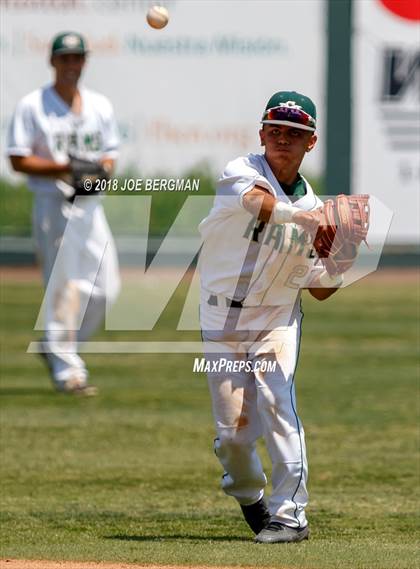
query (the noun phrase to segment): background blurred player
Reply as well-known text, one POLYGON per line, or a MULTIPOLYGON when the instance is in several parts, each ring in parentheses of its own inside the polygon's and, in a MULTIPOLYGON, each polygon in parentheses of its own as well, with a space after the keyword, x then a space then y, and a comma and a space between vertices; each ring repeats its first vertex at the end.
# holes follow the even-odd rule
POLYGON ((75 193, 69 185, 74 180, 70 155, 101 165, 102 171, 112 172, 117 154, 119 142, 112 106, 104 96, 78 86, 86 62, 87 52, 85 39, 76 32, 59 33, 52 41, 50 60, 54 75, 54 84, 33 91, 18 103, 8 133, 7 152, 14 170, 28 175, 28 186, 34 193, 33 230, 46 288, 44 304, 45 334, 42 349, 56 389, 62 392, 94 395, 97 389, 87 384, 88 374, 84 361, 77 353, 77 341, 85 341, 103 320, 106 303, 115 299, 119 289, 118 264, 113 240, 104 213, 100 197, 96 195, 74 199, 75 193))

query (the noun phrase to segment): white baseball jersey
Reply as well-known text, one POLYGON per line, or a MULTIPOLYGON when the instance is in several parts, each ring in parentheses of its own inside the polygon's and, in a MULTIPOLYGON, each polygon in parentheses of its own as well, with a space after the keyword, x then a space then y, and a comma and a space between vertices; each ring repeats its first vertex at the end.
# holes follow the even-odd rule
MULTIPOLYGON (((81 100, 81 114, 74 114, 67 104, 58 94, 52 85, 36 90, 24 97, 17 106, 10 126, 6 153, 10 156, 28 156, 33 154, 60 163, 66 163, 68 159, 68 152, 88 160, 96 161, 105 157, 116 158, 119 141, 112 106, 106 97, 84 88, 80 88, 81 100)), ((28 187, 38 193, 57 192, 57 182, 50 177, 28 176, 28 187)))
MULTIPOLYGON (((317 265, 312 249, 312 238, 297 224, 284 224, 280 225, 268 224, 252 216, 242 205, 243 196, 257 185, 265 188, 278 200, 291 203, 290 199, 281 188, 263 155, 250 154, 229 162, 217 186, 217 192, 213 207, 209 214, 201 223, 199 227, 204 243, 200 258, 200 269, 201 283, 203 291, 224 296, 230 299, 242 301, 245 306, 294 304, 299 289, 307 287, 317 272, 322 272, 322 267, 317 265)), ((292 203, 293 205, 307 211, 320 207, 322 203, 314 193, 309 183, 305 180, 306 194, 292 203)))

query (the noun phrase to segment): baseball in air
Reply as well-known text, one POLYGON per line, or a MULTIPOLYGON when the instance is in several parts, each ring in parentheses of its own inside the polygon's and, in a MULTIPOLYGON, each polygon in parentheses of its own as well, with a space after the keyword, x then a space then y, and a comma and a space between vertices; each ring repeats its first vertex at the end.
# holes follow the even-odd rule
POLYGON ((152 6, 148 11, 146 17, 148 23, 152 28, 156 29, 160 29, 164 28, 167 24, 169 20, 169 15, 168 11, 165 7, 161 6, 152 6))

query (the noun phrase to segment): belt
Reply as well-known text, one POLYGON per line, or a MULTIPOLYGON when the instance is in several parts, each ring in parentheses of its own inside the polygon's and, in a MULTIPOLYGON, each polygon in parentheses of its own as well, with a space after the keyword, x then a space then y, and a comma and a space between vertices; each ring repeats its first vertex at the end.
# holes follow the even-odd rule
POLYGON ((221 297, 221 295, 210 295, 208 299, 207 303, 212 306, 217 306, 221 305, 222 306, 225 304, 227 308, 243 308, 243 301, 239 301, 227 298, 228 297, 221 297), (222 300, 223 298, 223 302, 222 304, 222 300))

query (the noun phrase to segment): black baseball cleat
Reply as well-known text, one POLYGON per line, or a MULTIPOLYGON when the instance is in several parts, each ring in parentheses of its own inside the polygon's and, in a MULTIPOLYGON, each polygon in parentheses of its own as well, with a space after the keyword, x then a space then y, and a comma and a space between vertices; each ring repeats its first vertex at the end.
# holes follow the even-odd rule
POLYGON ((270 514, 263 498, 253 504, 249 505, 240 505, 243 514, 245 519, 249 526, 255 534, 259 534, 270 522, 270 514))
POLYGON ((278 521, 271 521, 266 527, 259 532, 255 539, 255 543, 284 543, 299 542, 303 540, 307 540, 309 537, 309 527, 308 525, 303 528, 293 528, 278 521))

